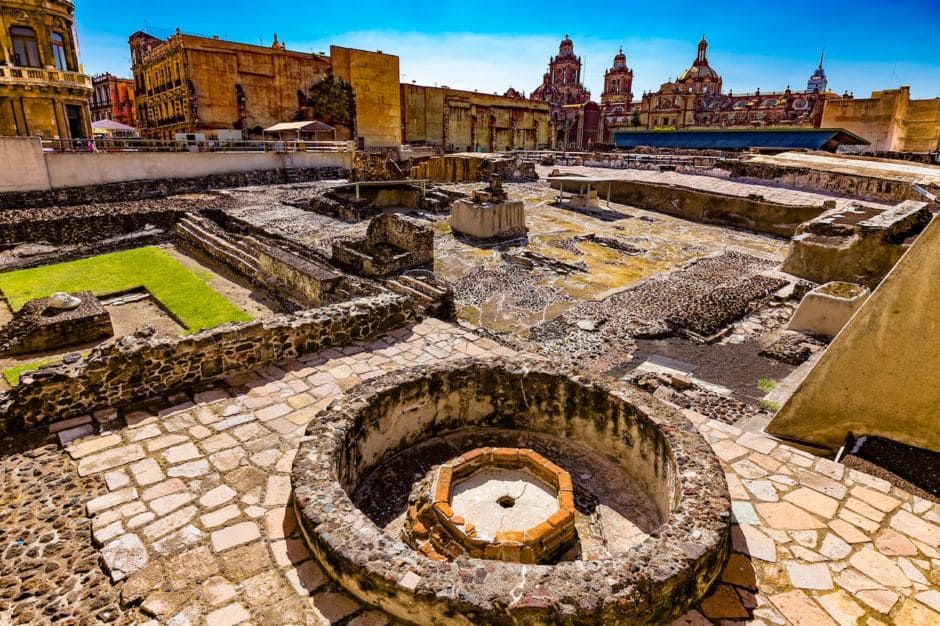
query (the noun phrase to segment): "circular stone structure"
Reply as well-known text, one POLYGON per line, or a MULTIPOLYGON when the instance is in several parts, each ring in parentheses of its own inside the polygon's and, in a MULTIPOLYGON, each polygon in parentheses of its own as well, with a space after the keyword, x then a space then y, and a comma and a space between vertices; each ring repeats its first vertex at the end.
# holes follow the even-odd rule
MULTIPOLYGON (((721 465, 705 440, 684 417, 634 388, 615 390, 538 360, 502 358, 483 361, 465 360, 395 372, 360 385, 328 407, 310 423, 295 460, 292 476, 294 505, 305 540, 327 573, 354 596, 407 622, 421 624, 665 624, 702 598, 719 576, 729 554, 730 500, 721 465), (644 540, 624 550, 597 558, 538 564, 483 559, 464 554, 446 562, 433 559, 377 525, 351 499, 373 469, 423 443, 455 433, 479 429, 550 435, 604 456, 644 489, 662 521, 644 540)), ((565 458, 550 459, 563 469, 565 458)), ((581 477, 573 474, 577 492, 581 477)))
POLYGON ((566 471, 533 450, 501 447, 474 449, 438 467, 427 489, 419 489, 408 509, 403 536, 406 542, 434 560, 445 560, 467 554, 472 557, 534 564, 549 560, 566 547, 575 538, 575 504, 572 478, 566 471))

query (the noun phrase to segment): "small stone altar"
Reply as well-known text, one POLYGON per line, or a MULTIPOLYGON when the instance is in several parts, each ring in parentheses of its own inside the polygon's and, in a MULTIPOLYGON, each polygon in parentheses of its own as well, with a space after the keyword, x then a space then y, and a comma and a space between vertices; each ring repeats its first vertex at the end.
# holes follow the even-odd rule
POLYGON ((464 199, 455 201, 452 206, 450 223, 453 231, 479 239, 515 237, 523 235, 528 231, 525 222, 524 202, 520 201, 511 201, 502 186, 502 178, 495 174, 490 177, 490 184, 486 189, 474 191, 470 200, 464 199))
POLYGON ((533 450, 513 448, 477 448, 437 467, 432 481, 418 482, 410 504, 403 534, 404 540, 433 560, 448 560, 467 554, 472 557, 534 564, 547 562, 566 548, 575 537, 575 511, 572 479, 568 473, 533 450))
POLYGON ((38 353, 89 343, 113 336, 113 328, 109 314, 89 290, 72 294, 59 293, 27 302, 0 331, 0 355, 9 356, 38 353))

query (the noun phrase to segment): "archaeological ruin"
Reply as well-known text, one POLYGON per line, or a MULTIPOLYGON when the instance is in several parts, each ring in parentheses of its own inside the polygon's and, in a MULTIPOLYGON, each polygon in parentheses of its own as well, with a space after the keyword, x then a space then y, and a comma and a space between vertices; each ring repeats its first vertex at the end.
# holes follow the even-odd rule
POLYGON ((3 427, 0 502, 0 623, 229 624, 698 624, 933 624, 940 618, 940 452, 935 431, 935 327, 936 165, 794 151, 771 155, 714 151, 440 153, 431 149, 310 152, 290 168, 283 154, 250 155, 257 167, 228 171, 231 155, 138 153, 126 157, 168 175, 134 180, 132 170, 67 185, 64 154, 47 155, 19 142, 9 149, 35 165, 35 186, 0 189, 0 422, 3 427))

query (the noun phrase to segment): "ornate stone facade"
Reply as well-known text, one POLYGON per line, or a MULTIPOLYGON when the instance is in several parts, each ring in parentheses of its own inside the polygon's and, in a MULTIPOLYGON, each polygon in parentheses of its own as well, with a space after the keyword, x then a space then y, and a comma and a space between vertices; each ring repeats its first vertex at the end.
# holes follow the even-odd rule
POLYGON ((0 136, 41 136, 47 139, 73 139, 91 136, 90 117, 88 99, 91 94, 91 79, 83 73, 78 60, 78 46, 75 28, 73 3, 65 0, 17 0, 0 4, 0 123, 0 136))
POLYGON ((134 100, 135 92, 133 79, 117 77, 109 73, 93 76, 93 92, 90 100, 91 114, 92 121, 112 120, 132 127, 136 126, 136 109, 134 100))
POLYGON ((560 44, 558 55, 549 61, 548 72, 543 75, 543 83, 532 92, 530 99, 550 103, 553 128, 553 147, 564 149, 587 147, 597 142, 600 124, 600 110, 597 104, 591 101, 590 93, 581 82, 582 59, 574 55, 572 41, 567 34, 560 44))
POLYGON ((626 57, 621 46, 618 53, 614 58, 612 66, 604 72, 604 88, 600 102, 603 119, 605 143, 612 139, 610 128, 619 127, 632 123, 633 94, 632 90, 633 70, 627 66, 626 57))
POLYGON ((827 81, 821 63, 809 81, 810 88, 805 91, 791 90, 789 86, 783 91, 734 94, 722 92, 722 77, 711 67, 707 58, 708 43, 704 35, 698 44, 697 55, 691 66, 674 81, 663 83, 658 91, 643 94, 641 101, 633 105, 636 115, 622 122, 613 122, 620 127, 639 127, 644 129, 665 128, 756 126, 772 126, 776 125, 820 127, 825 102, 841 97, 826 90, 827 81))

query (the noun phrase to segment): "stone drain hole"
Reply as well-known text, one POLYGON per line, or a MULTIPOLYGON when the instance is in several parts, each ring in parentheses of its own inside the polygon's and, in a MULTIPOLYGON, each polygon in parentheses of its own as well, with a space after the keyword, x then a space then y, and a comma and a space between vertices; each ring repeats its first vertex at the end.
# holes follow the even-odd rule
POLYGON ((512 508, 516 502, 515 498, 509 495, 504 495, 497 500, 497 502, 501 507, 506 508, 512 508))

